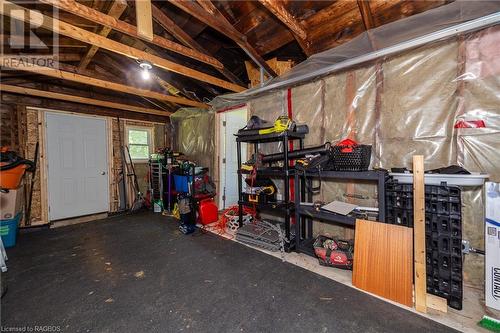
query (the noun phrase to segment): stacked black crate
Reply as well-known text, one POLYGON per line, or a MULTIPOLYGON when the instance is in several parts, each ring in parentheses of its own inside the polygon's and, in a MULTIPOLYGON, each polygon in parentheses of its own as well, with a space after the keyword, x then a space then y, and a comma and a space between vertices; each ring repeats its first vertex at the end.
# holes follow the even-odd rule
MULTIPOLYGON (((443 185, 425 185, 426 235, 426 257, 427 291, 432 294, 446 298, 450 307, 461 310, 463 297, 462 286, 463 277, 462 272, 462 229, 461 206, 461 192, 460 187, 443 185)), ((413 227, 413 184, 400 184, 395 180, 391 179, 386 184, 386 223, 395 224, 413 227)))
POLYGON ((462 306, 462 298, 463 294, 462 289, 462 244, 461 191, 459 187, 442 185, 438 186, 434 186, 426 185, 425 195, 426 203, 426 240, 427 288, 428 292, 443 297, 447 299, 450 307, 461 310, 462 306))

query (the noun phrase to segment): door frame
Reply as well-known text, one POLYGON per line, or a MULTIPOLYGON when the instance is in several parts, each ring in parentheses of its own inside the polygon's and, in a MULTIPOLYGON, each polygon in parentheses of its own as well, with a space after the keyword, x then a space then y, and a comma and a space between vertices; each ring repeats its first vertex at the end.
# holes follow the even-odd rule
POLYGON ((49 216, 49 204, 48 181, 47 139, 46 128, 47 130, 46 115, 48 113, 59 113, 83 117, 104 119, 106 122, 106 149, 108 180, 108 194, 109 198, 108 203, 108 212, 112 210, 112 181, 113 163, 114 159, 112 157, 113 148, 112 146, 113 142, 112 133, 112 118, 98 115, 90 115, 74 112, 36 107, 26 107, 26 111, 36 111, 38 119, 39 162, 40 188, 41 214, 41 221, 35 225, 50 224, 51 222, 49 216))
POLYGON ((248 121, 250 114, 250 110, 247 104, 238 105, 236 106, 216 111, 215 124, 215 132, 216 136, 215 140, 216 156, 216 169, 214 173, 217 177, 216 182, 215 180, 218 189, 217 194, 217 202, 220 211, 224 205, 224 199, 223 201, 225 182, 225 164, 221 162, 224 156, 226 142, 224 133, 223 128, 223 122, 225 118, 225 114, 234 111, 238 111, 245 110, 248 121))

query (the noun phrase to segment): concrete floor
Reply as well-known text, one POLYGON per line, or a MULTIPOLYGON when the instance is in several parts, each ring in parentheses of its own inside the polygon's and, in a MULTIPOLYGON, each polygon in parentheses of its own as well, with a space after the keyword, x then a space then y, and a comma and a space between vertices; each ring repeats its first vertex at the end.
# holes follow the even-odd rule
POLYGON ((326 278, 237 243, 228 241, 211 234, 182 235, 177 230, 175 222, 157 214, 141 213, 133 216, 117 217, 78 225, 20 235, 17 246, 9 250, 8 273, 2 281, 8 283, 8 291, 1 303, 1 321, 3 328, 46 326, 64 332, 171 332, 182 331, 205 332, 416 332, 457 332, 447 327, 326 278))

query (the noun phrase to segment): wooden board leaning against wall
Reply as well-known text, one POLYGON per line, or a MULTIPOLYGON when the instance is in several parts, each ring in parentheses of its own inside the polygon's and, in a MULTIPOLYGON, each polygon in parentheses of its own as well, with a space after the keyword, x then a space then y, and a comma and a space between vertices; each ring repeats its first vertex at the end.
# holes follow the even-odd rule
MULTIPOLYGON (((31 226, 48 224, 48 206, 47 189, 44 154, 44 135, 43 131, 44 113, 46 109, 42 109, 2 104, 2 145, 7 145, 14 149, 22 156, 29 159, 34 159, 36 142, 40 142, 41 151, 38 161, 39 167, 36 172, 33 193, 31 215, 31 226)), ((110 212, 116 212, 118 208, 118 182, 121 170, 120 135, 118 131, 118 118, 102 117, 107 119, 108 139, 108 154, 110 181, 110 212)), ((148 127, 152 129, 153 143, 153 148, 164 147, 169 137, 166 133, 167 125, 160 123, 120 119, 121 137, 125 139, 124 130, 127 125, 148 127)), ((136 170, 141 190, 145 192, 147 188, 147 183, 146 179, 148 170, 147 163, 136 164, 136 170)), ((26 225, 24 220, 22 226, 26 225)))

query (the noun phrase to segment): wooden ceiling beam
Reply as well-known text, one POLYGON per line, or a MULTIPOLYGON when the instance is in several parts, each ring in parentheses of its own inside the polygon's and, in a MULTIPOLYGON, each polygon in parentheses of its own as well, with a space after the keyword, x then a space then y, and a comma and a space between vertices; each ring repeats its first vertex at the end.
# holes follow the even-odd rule
POLYGON ((84 5, 82 5, 73 0, 39 0, 43 3, 50 4, 55 7, 73 14, 100 24, 107 27, 136 38, 151 42, 169 51, 175 52, 218 68, 222 68, 223 66, 219 61, 213 58, 194 50, 154 34, 152 41, 140 35, 136 27, 132 25, 100 12, 84 5))
POLYGON ((129 111, 162 116, 168 116, 172 114, 171 112, 155 109, 108 101, 85 97, 41 90, 11 85, 0 84, 0 91, 31 96, 54 99, 59 100, 91 105, 109 108, 129 111))
POLYGON ((271 76, 277 76, 274 71, 257 52, 253 46, 248 43, 246 36, 240 33, 213 4, 210 0, 204 0, 204 7, 208 8, 209 12, 202 7, 191 1, 177 0, 169 0, 169 2, 192 16, 205 23, 214 29, 231 39, 244 50, 251 59, 260 67, 264 68, 267 73, 271 76))
POLYGON ((22 95, 6 92, 0 93, 0 100, 2 105, 19 105, 56 110, 66 112, 77 113, 110 117, 118 117, 124 119, 158 122, 163 123, 168 122, 169 118, 168 116, 161 116, 115 109, 111 109, 104 107, 64 101, 33 96, 22 95))
MULTIPOLYGON (((171 19, 159 8, 153 4, 152 11, 153 19, 164 29, 168 32, 178 40, 185 45, 200 52, 210 55, 208 51, 202 46, 197 42, 171 19)), ((232 82, 236 84, 243 85, 240 79, 225 67, 221 68, 215 68, 223 75, 232 82)))
POLYGON ((363 0, 357 0, 357 2, 358 8, 362 18, 363 24, 366 30, 372 29, 376 27, 374 23, 374 21, 370 6, 369 1, 363 0))
POLYGON ((58 61, 67 62, 73 62, 80 61, 82 57, 81 54, 75 53, 60 53, 57 55, 57 59, 58 61))
POLYGON ((296 20, 285 7, 283 1, 273 0, 258 0, 264 6, 280 20, 284 24, 292 31, 292 33, 299 37, 300 39, 305 40, 307 39, 307 33, 305 28, 302 23, 296 20))
POLYGON ((153 29, 153 25, 151 4, 151 0, 135 0, 136 18, 137 31, 139 36, 148 41, 152 43, 154 36, 153 29))
MULTIPOLYGON (((5 0, 0 0, 0 13, 19 20, 45 28, 62 35, 73 38, 128 57, 134 59, 149 61, 154 66, 202 81, 218 86, 231 91, 239 92, 245 90, 246 88, 204 73, 165 59, 147 53, 93 33, 58 20, 45 16, 39 13, 14 4, 5 0)), ((61 2, 66 0, 59 0, 61 2)))
POLYGON ((7 68, 44 75, 56 78, 84 84, 111 90, 122 93, 126 93, 136 95, 142 97, 146 97, 156 99, 162 101, 175 103, 185 105, 203 108, 208 108, 208 105, 180 97, 166 95, 156 92, 109 81, 99 79, 65 71, 58 70, 52 68, 33 65, 31 66, 15 66, 10 60, 12 59, 6 59, 2 55, 0 59, 7 68))
MULTIPOLYGON (((127 7, 127 3, 126 0, 114 0, 108 12, 109 16, 117 19, 121 16, 127 7)), ((81 60, 78 66, 78 69, 81 70, 85 69, 90 62, 93 57, 96 53, 98 51, 99 47, 92 45, 87 51, 81 60)), ((103 26, 98 33, 100 36, 107 37, 112 29, 107 26, 103 26)))
POLYGON ((289 29, 299 45, 308 58, 312 53, 310 49, 310 43, 307 39, 307 32, 303 23, 295 19, 289 12, 285 7, 283 1, 273 0, 259 0, 259 2, 278 18, 289 29))

